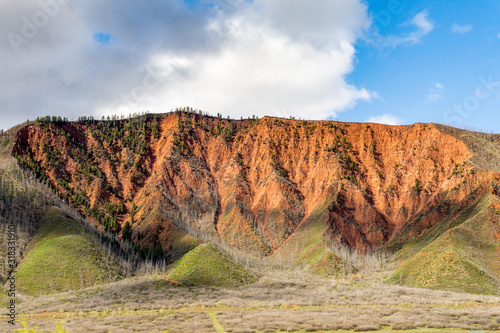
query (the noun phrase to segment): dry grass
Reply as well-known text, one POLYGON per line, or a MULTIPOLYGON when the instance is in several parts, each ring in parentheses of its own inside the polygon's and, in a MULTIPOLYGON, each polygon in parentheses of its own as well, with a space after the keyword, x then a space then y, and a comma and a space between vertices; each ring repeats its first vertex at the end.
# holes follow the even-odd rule
POLYGON ((368 273, 377 272, 383 269, 386 265, 390 257, 388 253, 383 250, 369 250, 361 253, 356 250, 335 241, 327 240, 328 247, 332 250, 336 257, 341 259, 339 268, 341 275, 346 275, 353 274, 357 272, 366 272, 368 273))
MULTIPOLYGON (((383 276, 366 278, 361 276, 340 280, 333 280, 291 271, 287 272, 269 272, 254 284, 238 287, 179 287, 160 276, 150 276, 134 277, 104 286, 88 288, 78 292, 71 292, 40 297, 20 297, 19 312, 32 325, 38 326, 40 331, 54 330, 57 322, 64 322, 64 327, 70 332, 128 332, 132 331, 155 332, 217 332, 216 322, 226 332, 307 332, 343 330, 372 331, 389 329, 398 330, 427 329, 453 329, 494 330, 498 328, 500 317, 500 297, 482 296, 388 285, 378 282, 383 276)), ((0 321, 0 331, 8 331, 7 321, 3 317, 0 321)))
POLYGON ((449 134, 464 142, 467 147, 474 155, 474 157, 470 159, 470 163, 476 166, 486 169, 500 171, 500 134, 485 133, 480 131, 461 129, 439 124, 435 124, 436 128, 440 130, 441 132, 449 134))

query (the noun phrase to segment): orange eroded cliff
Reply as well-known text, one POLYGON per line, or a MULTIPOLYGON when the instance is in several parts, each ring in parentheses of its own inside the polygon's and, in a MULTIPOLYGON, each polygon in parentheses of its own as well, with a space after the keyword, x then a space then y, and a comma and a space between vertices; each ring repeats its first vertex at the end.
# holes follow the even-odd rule
POLYGON ((266 117, 260 120, 228 120, 204 116, 191 112, 177 112, 158 116, 149 115, 134 119, 100 121, 89 120, 66 123, 41 123, 28 126, 19 131, 13 153, 25 167, 31 169, 48 182, 75 207, 108 230, 119 233, 127 220, 132 224, 132 240, 145 245, 160 244, 164 252, 174 251, 177 244, 191 235, 203 239, 221 240, 235 248, 259 255, 267 255, 276 251, 314 214, 320 217, 324 236, 361 250, 378 247, 390 241, 407 241, 451 212, 455 206, 465 204, 487 190, 494 173, 475 168, 466 161, 473 156, 463 142, 440 131, 432 124, 418 124, 406 126, 291 120, 266 117))

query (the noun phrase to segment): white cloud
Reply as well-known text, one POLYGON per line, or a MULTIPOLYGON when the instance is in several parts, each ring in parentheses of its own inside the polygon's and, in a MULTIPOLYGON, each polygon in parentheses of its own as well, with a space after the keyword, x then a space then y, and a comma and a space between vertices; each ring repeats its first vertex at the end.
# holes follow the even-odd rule
POLYGON ((427 102, 435 102, 443 98, 443 93, 444 87, 441 83, 437 82, 433 83, 432 83, 427 99, 427 102))
POLYGON ((432 31, 434 28, 434 24, 428 20, 428 14, 425 10, 416 15, 411 21, 411 23, 418 27, 423 35, 425 35, 432 31))
POLYGON ((399 118, 391 114, 385 114, 383 115, 375 116, 371 116, 367 121, 367 122, 372 123, 376 123, 390 125, 401 125, 403 121, 399 118))
POLYGON ((365 37, 365 41, 369 44, 384 48, 390 47, 395 48, 400 45, 413 45, 421 43, 423 37, 427 36, 434 28, 434 23, 429 19, 427 11, 422 11, 416 15, 410 20, 403 25, 406 26, 414 26, 416 29, 412 32, 399 35, 394 35, 382 36, 376 31, 371 33, 374 35, 365 37))
MULTIPOLYGON (((4 69, 0 78, 0 102, 10 115, 2 116, 2 126, 46 114, 68 115, 75 118, 81 114, 126 113, 145 110, 164 112, 176 107, 186 105, 234 117, 270 114, 315 119, 334 117, 340 112, 353 107, 359 101, 374 98, 376 94, 347 83, 344 78, 352 71, 355 58, 354 44, 359 35, 369 24, 366 5, 360 0, 329 0, 313 3, 296 0, 220 0, 213 6, 191 9, 181 0, 150 2, 123 0, 119 3, 109 0, 88 0, 63 6, 26 44, 19 45, 19 54, 15 53, 6 38, 0 41, 3 52, 0 63, 4 69), (94 41, 95 33, 110 34, 110 44, 102 45, 94 41)), ((32 18, 42 8, 11 1, 8 6, 0 4, 0 34, 7 35, 10 30, 21 35, 23 27, 22 17, 32 18)))
POLYGON ((473 26, 470 24, 464 25, 460 25, 456 23, 454 23, 451 27, 451 32, 454 33, 464 34, 469 32, 472 30, 473 26))
MULTIPOLYGON (((370 100, 373 94, 364 89, 359 89, 346 83, 343 77, 353 70, 355 31, 366 23, 365 7, 354 1, 326 1, 313 5, 301 1, 275 0, 257 1, 232 15, 222 14, 211 22, 208 30, 223 37, 224 45, 216 52, 208 54, 183 54, 183 65, 166 77, 161 94, 147 108, 157 110, 157 105, 192 105, 215 113, 220 112, 235 117, 257 115, 293 116, 311 119, 325 119, 353 106, 359 100, 370 100)), ((177 56, 174 52, 158 55, 158 60, 163 68, 171 68, 171 60, 177 56)))

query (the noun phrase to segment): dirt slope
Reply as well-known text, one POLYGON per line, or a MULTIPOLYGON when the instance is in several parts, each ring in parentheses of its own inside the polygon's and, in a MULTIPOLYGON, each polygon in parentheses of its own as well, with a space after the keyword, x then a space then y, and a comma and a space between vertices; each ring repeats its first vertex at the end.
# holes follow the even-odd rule
POLYGON ((98 121, 83 119, 77 122, 58 122, 38 123, 22 128, 18 133, 13 153, 25 167, 33 170, 49 183, 76 208, 110 231, 119 233, 127 221, 132 225, 132 239, 138 244, 161 250, 176 259, 197 243, 194 237, 204 240, 221 240, 233 247, 257 255, 279 254, 286 243, 286 254, 298 260, 308 250, 308 257, 318 264, 322 259, 326 239, 332 239, 361 250, 384 246, 397 249, 450 214, 455 214, 477 197, 493 191, 494 172, 483 170, 467 162, 473 155, 462 141, 439 130, 433 124, 417 124, 407 126, 288 120, 267 117, 260 120, 228 120, 205 116, 189 111, 155 116, 149 115, 133 119, 98 121), (311 248, 311 243, 299 241, 299 233, 315 239, 316 248, 311 248))

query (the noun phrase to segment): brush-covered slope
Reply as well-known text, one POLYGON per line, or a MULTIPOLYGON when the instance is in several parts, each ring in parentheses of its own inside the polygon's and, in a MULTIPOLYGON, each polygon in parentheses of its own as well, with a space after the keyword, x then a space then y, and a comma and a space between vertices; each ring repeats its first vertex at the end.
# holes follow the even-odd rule
POLYGON ((488 195, 478 202, 473 203, 468 209, 454 219, 442 221, 431 230, 421 235, 419 239, 401 250, 400 255, 409 256, 408 260, 401 264, 391 276, 389 282, 421 287, 485 294, 499 294, 500 286, 500 199, 495 195, 488 195))
POLYGON ((26 253, 18 268, 17 282, 19 291, 32 295, 37 295, 78 289, 96 284, 112 281, 119 277, 119 267, 112 262, 108 262, 92 241, 90 237, 78 223, 70 218, 58 208, 52 207, 47 211, 40 224, 38 229, 26 249, 26 253))
POLYGON ((500 134, 495 134, 465 130, 439 124, 435 124, 436 128, 437 128, 444 133, 449 134, 464 142, 468 148, 474 155, 469 161, 472 164, 488 170, 493 170, 500 171, 500 134))
POLYGON ((12 240, 15 240, 14 262, 19 263, 22 258, 24 249, 27 244, 39 221, 43 216, 49 205, 51 205, 51 200, 36 186, 36 182, 32 182, 24 176, 15 159, 11 155, 17 131, 25 125, 21 125, 4 132, 0 132, 0 235, 0 246, 3 250, 0 253, 0 283, 4 284, 9 273, 13 269, 12 265, 12 251, 8 250, 9 246, 12 246, 12 240))
POLYGON ((463 142, 439 130, 433 124, 417 124, 410 126, 389 126, 373 124, 352 124, 329 121, 302 121, 271 118, 240 120, 230 120, 204 116, 189 110, 163 115, 148 115, 131 119, 98 121, 87 119, 71 122, 45 119, 18 131, 13 153, 23 166, 34 171, 42 179, 48 182, 74 207, 109 231, 118 233, 142 246, 161 251, 174 260, 199 243, 193 236, 206 240, 222 241, 234 248, 256 255, 275 255, 305 266, 319 268, 332 255, 327 250, 326 239, 363 250, 390 244, 392 249, 398 249, 449 214, 456 214, 458 209, 488 191, 492 174, 466 163, 472 154, 463 142))

